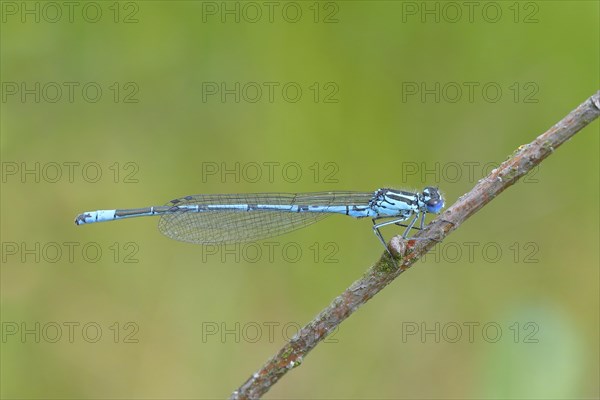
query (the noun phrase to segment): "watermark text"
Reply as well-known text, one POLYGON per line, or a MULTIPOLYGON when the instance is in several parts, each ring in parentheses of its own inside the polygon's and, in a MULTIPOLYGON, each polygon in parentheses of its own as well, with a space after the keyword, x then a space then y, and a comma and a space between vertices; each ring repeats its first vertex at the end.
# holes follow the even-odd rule
POLYGON ((284 262, 289 263, 308 262, 330 264, 335 264, 340 262, 338 256, 340 251, 339 246, 336 242, 329 241, 323 243, 317 242, 313 242, 309 244, 303 244, 292 241, 283 242, 271 241, 262 241, 260 242, 241 243, 221 245, 206 245, 202 246, 201 258, 203 263, 211 261, 243 263, 267 263, 284 262))
POLYGON ((532 24, 540 22, 538 16, 540 8, 537 2, 510 1, 506 2, 490 1, 402 1, 402 23, 471 23, 485 23, 494 24, 504 21, 510 21, 516 24, 532 24))
POLYGON ((116 322, 108 324, 91 321, 82 322, 74 321, 50 321, 46 322, 2 321, 2 343, 14 342, 27 343, 93 343, 106 342, 134 344, 139 342, 137 335, 139 332, 139 325, 135 322, 116 322))
POLYGON ((210 162, 201 162, 201 175, 202 183, 216 182, 221 183, 273 183, 279 181, 287 183, 297 183, 303 181, 313 183, 325 183, 330 184, 339 183, 338 175, 340 168, 338 164, 334 162, 315 162, 308 165, 293 161, 285 162, 274 161, 248 162, 210 162))
MULTIPOLYGON (((300 331, 301 325, 295 322, 288 322, 282 323, 274 321, 254 322, 256 321, 242 322, 227 322, 207 321, 202 323, 201 327, 202 331, 201 337, 202 343, 214 342, 223 343, 231 342, 238 343, 242 342, 247 343, 256 343, 260 341, 271 343, 281 339, 288 342, 300 331)), ((340 341, 334 337, 337 333, 339 328, 335 327, 322 342, 325 343, 337 343, 340 341)))
POLYGON ((484 242, 471 241, 465 242, 458 242, 444 241, 433 248, 421 257, 420 262, 425 262, 432 261, 437 263, 441 262, 450 263, 483 263, 494 264, 502 261, 516 263, 534 264, 540 262, 538 258, 539 246, 536 242, 524 242, 526 243, 513 242, 509 244, 502 244, 494 241, 484 242))
POLYGON ((314 23, 334 24, 340 22, 339 15, 340 8, 339 3, 331 1, 298 2, 292 1, 265 1, 261 2, 255 1, 203 1, 201 10, 203 23, 246 23, 250 24, 263 23, 287 23, 294 24, 306 21, 314 23))
POLYGON ((1 249, 1 258, 3 264, 32 263, 46 263, 50 264, 61 263, 82 263, 93 264, 102 261, 117 263, 134 264, 139 263, 137 256, 139 252, 139 245, 135 242, 128 242, 122 243, 116 242, 105 245, 95 242, 78 242, 74 241, 56 242, 28 242, 4 241, 0 243, 1 249))
POLYGON ((3 81, 1 84, 1 97, 2 103, 12 102, 31 103, 71 103, 82 102, 90 104, 102 102, 108 102, 130 104, 135 104, 140 102, 139 97, 140 86, 135 82, 117 82, 103 83, 91 81, 86 82, 70 81, 65 81, 59 82, 53 81, 47 82, 3 81))
POLYGON ((326 104, 331 103, 339 103, 340 99, 339 95, 340 89, 339 85, 335 82, 314 82, 306 84, 292 81, 282 82, 271 81, 259 82, 223 82, 210 81, 212 82, 202 82, 201 90, 203 103, 274 103, 278 102, 291 103, 305 102, 322 103, 326 104))
POLYGON ((115 162, 108 164, 96 162, 63 161, 59 162, 40 162, 36 161, 26 162, 5 161, 1 163, 1 175, 2 183, 80 183, 96 183, 100 182, 123 183, 139 183, 139 179, 136 177, 139 171, 139 165, 135 162, 128 161, 124 162, 115 162))
POLYGON ((430 343, 473 343, 477 342, 496 343, 502 340, 509 340, 515 343, 539 343, 539 339, 535 336, 539 333, 539 325, 534 322, 524 322, 526 323, 515 322, 509 325, 506 325, 493 321, 483 323, 471 321, 461 322, 451 321, 442 323, 440 322, 425 322, 407 321, 402 323, 402 333, 401 337, 403 343, 411 342, 430 343))
MULTIPOLYGON (((456 183, 461 182, 474 183, 491 173, 501 163, 493 162, 467 161, 432 162, 404 161, 400 164, 401 181, 406 182, 417 178, 422 182, 426 182, 432 185, 443 183, 456 183)), ((535 176, 539 171, 539 165, 532 168, 529 173, 517 182, 517 184, 521 183, 530 184, 540 182, 535 176)))
POLYGON ((538 95, 540 88, 536 82, 515 82, 506 84, 492 81, 483 82, 471 81, 435 82, 413 81, 406 81, 401 83, 401 101, 404 103, 412 102, 429 103, 470 103, 481 102, 494 104, 503 101, 508 102, 528 104, 535 104, 539 103, 538 95))
POLYGON ((1 1, 0 6, 2 23, 65 23, 84 22, 94 24, 102 22, 122 23, 131 24, 139 22, 139 6, 137 2, 129 1, 1 1))

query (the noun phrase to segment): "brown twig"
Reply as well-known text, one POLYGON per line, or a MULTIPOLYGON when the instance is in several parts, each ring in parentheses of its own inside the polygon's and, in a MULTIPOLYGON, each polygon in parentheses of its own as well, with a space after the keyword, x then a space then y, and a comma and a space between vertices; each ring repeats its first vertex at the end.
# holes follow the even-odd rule
POLYGON ((385 252, 377 263, 340 295, 333 300, 330 305, 299 331, 297 335, 231 395, 230 399, 254 399, 259 398, 290 370, 300 364, 308 353, 343 321, 407 269, 435 245, 463 223, 467 219, 536 166, 557 148, 600 115, 600 91, 575 109, 559 122, 529 144, 520 146, 510 157, 486 177, 478 182, 473 189, 461 197, 441 215, 415 236, 434 240, 417 240, 411 239, 406 242, 401 242, 395 237, 389 245, 396 254, 402 254, 395 261, 385 252))

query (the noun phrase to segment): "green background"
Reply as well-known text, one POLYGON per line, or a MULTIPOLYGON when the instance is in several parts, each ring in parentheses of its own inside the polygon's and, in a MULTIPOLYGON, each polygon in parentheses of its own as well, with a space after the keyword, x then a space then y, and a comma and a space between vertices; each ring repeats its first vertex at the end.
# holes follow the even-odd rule
MULTIPOLYGON (((530 142, 599 88, 599 5, 595 1, 477 2, 470 17, 468 2, 275 2, 271 20, 265 3, 162 1, 76 3, 71 21, 65 4, 59 2, 60 16, 43 2, 2 2, 1 48, 2 246, 2 311, 1 394, 3 398, 217 398, 226 397, 285 343, 298 326, 304 325, 362 273, 383 252, 367 221, 334 216, 313 226, 269 241, 276 248, 271 259, 265 246, 233 248, 232 254, 169 240, 160 234, 151 218, 79 227, 72 224, 76 214, 88 210, 153 206, 187 194, 279 191, 374 190, 380 187, 440 187, 450 205, 520 145, 530 142), (238 81, 240 98, 207 94, 207 85, 234 87, 238 81), (240 169, 247 174, 205 175, 203 169, 214 165, 240 169), (302 96, 295 102, 282 93, 284 85, 301 88, 302 96), (405 91, 422 84, 434 91, 423 96, 405 91), (82 87, 100 87, 103 95, 93 101, 94 91, 83 93, 82 87), (264 82, 276 84, 271 102, 264 82), (65 85, 76 85, 72 102, 65 85), (254 103, 256 85, 265 89, 254 103), (271 180, 266 165, 275 165, 271 180), (260 178, 251 173, 262 165, 260 178), (470 99, 467 84, 475 88, 470 99)), ((533 176, 509 189, 467 222, 432 253, 355 314, 268 393, 267 398, 591 398, 599 397, 599 209, 598 121, 591 124, 543 163, 533 176)), ((388 227, 386 237, 401 231, 388 227)))

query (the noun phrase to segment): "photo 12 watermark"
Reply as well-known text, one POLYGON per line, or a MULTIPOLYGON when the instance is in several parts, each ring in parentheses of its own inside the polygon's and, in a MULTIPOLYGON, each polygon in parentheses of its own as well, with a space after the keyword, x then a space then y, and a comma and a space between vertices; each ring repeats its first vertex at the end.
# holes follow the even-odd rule
MULTIPOLYGON (((400 163, 400 175, 402 183, 416 179, 422 182, 427 182, 428 184, 437 185, 446 183, 453 184, 461 182, 466 183, 474 183, 487 176, 501 164, 498 162, 486 162, 461 160, 463 161, 432 162, 416 161, 404 161, 400 163)), ((515 184, 534 184, 539 183, 539 179, 535 177, 539 172, 539 166, 535 166, 530 172, 515 184)))
POLYGON ((33 104, 48 103, 52 104, 79 103, 93 104, 110 102, 124 104, 140 104, 140 87, 138 83, 133 81, 120 82, 70 81, 53 81, 45 82, 35 81, 31 82, 21 81, 1 81, 1 103, 16 103, 33 104))
MULTIPOLYGON (((286 342, 290 342, 302 327, 299 323, 291 321, 286 322, 268 321, 257 322, 257 321, 234 322, 216 321, 203 321, 201 325, 201 339, 202 343, 259 343, 257 342, 272 343, 282 340, 286 342)), ((339 327, 336 326, 323 341, 323 343, 339 343, 338 339, 334 337, 339 332, 339 327)))
POLYGON ((135 344, 139 343, 139 324, 135 322, 114 322, 108 323, 93 321, 3 321, 1 325, 2 335, 2 343, 67 343, 71 344, 82 343, 106 343, 135 344))
POLYGON ((83 242, 76 241, 48 242, 2 241, 0 245, 2 262, 5 266, 20 264, 54 264, 59 263, 74 264, 78 263, 91 264, 102 262, 111 262, 117 264, 136 264, 140 262, 139 257, 140 245, 136 242, 123 242, 101 243, 93 241, 83 242))
POLYGON ((266 161, 231 162, 223 161, 203 161, 200 166, 202 183, 297 183, 313 183, 336 184, 340 182, 339 176, 340 168, 338 163, 331 161, 305 163, 293 161, 266 161))
POLYGON ((139 164, 132 161, 116 162, 76 161, 2 161, 1 166, 1 178, 3 184, 18 183, 22 184, 39 183, 48 183, 52 184, 63 183, 114 183, 119 184, 124 183, 128 184, 139 183, 139 164))
POLYGON ((517 24, 537 24, 540 20, 540 3, 531 1, 401 1, 401 22, 405 24, 411 23, 432 24, 439 24, 444 23, 449 24, 464 23, 471 24, 476 23, 495 24, 508 21, 517 24))
POLYGON ((252 24, 264 23, 273 24, 280 23, 295 24, 305 22, 317 24, 336 24, 340 22, 340 2, 325 1, 203 1, 201 3, 202 23, 240 24, 238 23, 252 24))
POLYGON ((11 23, 34 24, 50 24, 65 23, 69 24, 80 22, 95 24, 106 22, 120 24, 135 24, 139 22, 140 12, 140 3, 132 1, 0 1, 1 20, 3 24, 11 23))
POLYGON ((454 321, 439 322, 411 321, 403 321, 401 329, 401 337, 402 343, 495 343, 503 341, 508 341, 515 343, 535 344, 539 343, 538 335, 540 328, 536 322, 514 322, 507 324, 494 321, 479 322, 473 321, 464 321, 460 322, 454 321))
POLYGON ((254 81, 245 82, 235 81, 210 81, 201 83, 202 103, 259 103, 263 104, 284 103, 305 103, 336 104, 340 102, 340 87, 338 83, 332 81, 303 83, 291 81, 282 82, 276 81, 264 81, 260 82, 254 81))
POLYGON ((429 81, 403 81, 401 85, 401 103, 465 103, 470 104, 478 102, 493 104, 501 102, 508 102, 524 104, 536 104, 540 102, 538 96, 540 89, 539 84, 533 81, 523 82, 509 82, 505 83, 492 81, 453 81, 449 82, 429 81))
POLYGON ((340 262, 339 256, 340 252, 340 247, 338 243, 332 241, 303 243, 292 241, 281 241, 266 240, 259 242, 241 243, 217 245, 209 244, 203 244, 200 257, 203 263, 211 262, 256 263, 268 263, 270 264, 283 262, 293 264, 311 262, 317 264, 336 264, 340 262))
POLYGON ((518 264, 536 264, 540 262, 538 256, 540 249, 538 242, 530 241, 522 243, 516 241, 509 243, 502 243, 494 241, 483 242, 473 241, 458 242, 444 241, 435 246, 420 258, 419 262, 449 263, 474 264, 495 264, 501 262, 508 262, 518 264))

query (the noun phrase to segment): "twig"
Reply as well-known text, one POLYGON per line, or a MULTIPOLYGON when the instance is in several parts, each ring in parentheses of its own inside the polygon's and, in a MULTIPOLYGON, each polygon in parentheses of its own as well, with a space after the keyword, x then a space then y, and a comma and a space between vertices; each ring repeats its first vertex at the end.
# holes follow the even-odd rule
POLYGON ((600 91, 579 106, 546 132, 529 144, 520 146, 509 158, 485 178, 479 181, 471 191, 461 197, 441 215, 433 221, 423 230, 417 233, 415 237, 431 238, 434 240, 417 240, 411 239, 404 243, 404 248, 399 249, 397 238, 392 239, 391 246, 396 253, 401 255, 398 259, 398 266, 385 251, 377 263, 340 295, 333 300, 330 305, 304 327, 274 356, 231 395, 230 399, 258 399, 291 369, 300 365, 306 355, 344 320, 407 269, 435 245, 463 223, 468 218, 527 173, 549 155, 557 148, 600 115, 600 91))

